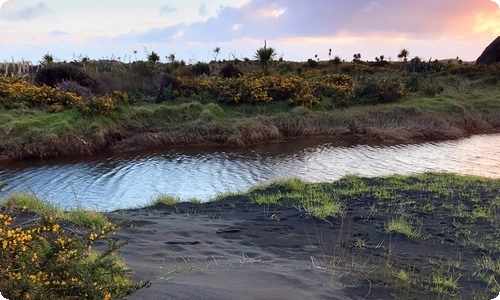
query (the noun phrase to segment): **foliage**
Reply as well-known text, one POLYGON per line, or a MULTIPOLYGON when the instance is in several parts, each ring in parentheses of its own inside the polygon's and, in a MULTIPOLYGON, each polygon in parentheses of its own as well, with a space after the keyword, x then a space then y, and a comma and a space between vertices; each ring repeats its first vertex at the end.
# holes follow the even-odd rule
POLYGON ((402 48, 397 56, 399 59, 403 59, 406 63, 407 59, 408 55, 409 57, 409 50, 405 48, 403 48, 403 50, 402 48))
POLYGON ((226 64, 220 71, 221 76, 224 78, 236 78, 243 74, 242 73, 234 64, 230 63, 228 64, 226 64))
POLYGON ((365 104, 366 103, 377 104, 394 102, 401 98, 405 95, 403 82, 398 78, 390 78, 384 77, 380 78, 371 77, 365 78, 357 82, 354 90, 357 98, 363 98, 365 104))
POLYGON ((254 57, 258 60, 262 67, 264 72, 267 73, 268 71, 268 65, 269 61, 273 60, 277 55, 277 53, 274 48, 264 46, 264 47, 257 49, 255 54, 254 57))
POLYGON ((84 87, 91 88, 95 88, 97 82, 86 73, 77 67, 69 64, 60 64, 46 67, 39 70, 36 74, 34 80, 35 84, 40 85, 47 85, 52 87, 56 87, 58 83, 65 81, 75 81, 80 85, 84 87))
POLYGON ((70 92, 82 97, 88 97, 92 94, 90 88, 84 87, 79 84, 75 81, 69 80, 64 80, 61 82, 57 83, 57 87, 63 91, 64 92, 70 92))
POLYGON ((96 115, 101 115, 106 116, 111 114, 116 108, 115 101, 112 96, 106 95, 101 96, 93 96, 83 99, 77 106, 77 107, 81 114, 85 116, 96 115))
POLYGON ((427 72, 437 72, 443 70, 443 65, 436 60, 434 61, 429 60, 428 62, 424 61, 419 57, 418 56, 412 59, 411 59, 408 65, 408 70, 412 72, 420 73, 427 72))
POLYGON ((0 289, 5 297, 9 299, 108 299, 125 296, 149 283, 136 283, 129 279, 130 271, 113 256, 118 249, 125 245, 111 240, 110 235, 117 229, 111 222, 98 229, 85 229, 83 234, 77 235, 64 229, 62 224, 50 215, 40 216, 39 222, 21 226, 13 226, 19 213, 16 209, 8 206, 0 216, 0 240, 1 244, 0 259, 0 289), (92 249, 94 241, 107 238, 109 242, 107 250, 101 253, 96 252, 92 249))
POLYGON ((307 61, 307 66, 311 68, 316 68, 318 66, 318 62, 316 60, 309 58, 307 61))
POLYGON ((0 77, 0 106, 8 108, 41 108, 48 109, 52 111, 59 111, 65 108, 69 108, 78 105, 82 102, 82 98, 75 93, 65 92, 58 88, 54 88, 46 85, 42 86, 35 86, 29 83, 25 79, 14 77, 0 77))
POLYGON ((209 64, 201 62, 197 62, 197 63, 191 66, 191 70, 194 74, 199 75, 210 75, 210 68, 209 64))
POLYGON ((156 101, 158 103, 167 100, 171 99, 173 96, 173 91, 177 89, 180 83, 177 77, 169 73, 164 73, 161 78, 160 81, 159 89, 156 101))
MULTIPOLYGON (((148 54, 147 58, 149 62, 154 64, 155 63, 159 61, 160 59, 159 55, 153 51, 152 50, 151 54, 148 54)), ((175 60, 175 57, 174 58, 175 60)))

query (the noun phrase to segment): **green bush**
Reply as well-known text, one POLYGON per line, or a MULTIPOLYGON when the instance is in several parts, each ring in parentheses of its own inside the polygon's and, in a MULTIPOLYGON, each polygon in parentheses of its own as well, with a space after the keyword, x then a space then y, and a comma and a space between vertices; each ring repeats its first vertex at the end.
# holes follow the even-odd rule
POLYGON ((52 87, 56 87, 60 83, 66 81, 73 81, 77 83, 81 86, 93 89, 95 88, 97 82, 86 73, 82 70, 76 67, 69 64, 61 64, 40 69, 36 74, 34 80, 35 84, 40 85, 47 85, 52 87))
POLYGON ((198 62, 192 66, 191 67, 191 71, 196 75, 210 75, 210 68, 209 64, 201 62, 198 62))
POLYGON ((221 76, 224 78, 236 78, 243 74, 242 73, 238 68, 233 65, 234 64, 228 63, 230 64, 226 64, 220 71, 221 76))
POLYGON ((113 256, 117 250, 126 244, 113 241, 110 236, 116 228, 110 222, 98 229, 84 228, 79 235, 67 230, 52 216, 40 216, 38 223, 28 223, 31 225, 12 226, 20 212, 12 207, 7 207, 4 212, 0 214, 0 240, 1 244, 0 259, 0 290, 7 299, 103 299, 107 300, 125 296, 149 283, 135 283, 129 277, 131 271, 113 256), (101 253, 92 250, 93 242, 99 239, 109 239, 108 249, 101 253))
POLYGON ((354 90, 355 94, 357 98, 362 98, 362 102, 369 104, 374 104, 387 103, 394 102, 401 98, 405 95, 403 83, 401 79, 397 78, 376 78, 370 77, 363 80, 362 82, 358 82, 354 90))

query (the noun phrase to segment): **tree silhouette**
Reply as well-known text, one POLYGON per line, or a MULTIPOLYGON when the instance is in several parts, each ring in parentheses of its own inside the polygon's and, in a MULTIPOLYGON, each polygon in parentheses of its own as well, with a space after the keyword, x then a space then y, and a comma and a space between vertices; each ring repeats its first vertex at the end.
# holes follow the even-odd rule
POLYGON ((405 48, 403 48, 398 55, 399 60, 400 59, 402 59, 406 62, 407 60, 408 55, 409 57, 409 51, 405 48))
POLYGON ((217 57, 220 53, 221 48, 220 47, 216 47, 212 50, 213 54, 214 60, 217 61, 217 57))
POLYGON ((266 40, 264 46, 264 47, 257 49, 255 54, 254 57, 255 58, 259 61, 263 69, 265 74, 269 73, 268 72, 268 63, 277 56, 277 53, 274 48, 270 47, 268 48, 266 45, 266 40))
POLYGON ((153 51, 152 50, 151 54, 148 55, 148 61, 154 64, 155 63, 159 61, 160 59, 159 55, 153 51))

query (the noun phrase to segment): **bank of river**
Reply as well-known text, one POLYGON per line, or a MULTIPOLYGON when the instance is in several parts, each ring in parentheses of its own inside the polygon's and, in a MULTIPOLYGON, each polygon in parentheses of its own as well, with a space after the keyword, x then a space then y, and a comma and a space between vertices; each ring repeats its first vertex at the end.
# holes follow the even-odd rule
POLYGON ((336 180, 348 174, 357 174, 365 176, 376 176, 394 174, 407 174, 434 171, 477 175, 500 178, 500 134, 473 136, 457 140, 411 144, 357 144, 317 138, 302 139, 241 149, 229 149, 221 147, 198 147, 161 149, 126 153, 120 155, 96 156, 72 159, 67 158, 6 164, 0 170, 0 182, 7 183, 0 194, 0 199, 15 191, 29 192, 63 207, 73 207, 80 205, 86 208, 105 210, 132 207, 143 204, 161 193, 178 197, 182 200, 187 201, 194 198, 205 201, 219 193, 249 188, 253 185, 284 177, 295 177, 314 182, 336 180))

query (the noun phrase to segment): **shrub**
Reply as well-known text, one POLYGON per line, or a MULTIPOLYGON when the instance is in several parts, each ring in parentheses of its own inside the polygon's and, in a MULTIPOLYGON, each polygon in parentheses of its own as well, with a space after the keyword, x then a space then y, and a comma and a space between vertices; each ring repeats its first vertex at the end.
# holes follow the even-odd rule
POLYGON ((209 64, 201 62, 197 62, 197 63, 192 66, 191 65, 191 70, 194 74, 199 75, 210 75, 210 68, 209 64))
POLYGON ((412 59, 411 59, 408 65, 408 70, 412 72, 422 73, 427 72, 437 72, 443 70, 444 66, 436 60, 434 61, 423 61, 420 57, 416 57, 412 59))
POLYGON ((59 111, 65 108, 68 108, 76 106, 80 104, 83 99, 79 96, 70 92, 64 92, 60 89, 51 87, 46 85, 41 87, 35 86, 20 78, 12 77, 0 77, 0 105, 7 108, 46 108, 53 111, 59 111))
POLYGON ((318 62, 317 61, 310 58, 310 59, 307 60, 307 63, 308 67, 312 68, 316 68, 318 66, 318 62))
POLYGON ((52 66, 40 69, 36 74, 34 80, 35 84, 40 85, 47 85, 52 87, 56 87, 58 83, 65 81, 73 81, 84 87, 92 89, 96 87, 96 81, 92 78, 86 73, 80 69, 74 66, 67 64, 52 66))
POLYGON ((376 78, 370 77, 370 78, 358 83, 354 90, 356 97, 364 98, 364 102, 369 103, 375 104, 382 103, 388 103, 396 101, 401 98, 405 95, 403 83, 400 79, 396 78, 376 78))
POLYGON ((56 84, 56 85, 61 91, 66 92, 70 92, 83 97, 88 97, 92 94, 90 88, 84 87, 78 84, 78 82, 70 80, 63 80, 63 81, 56 84))
POLYGON ((314 95, 318 98, 324 97, 332 100, 340 104, 341 106, 349 104, 354 97, 353 80, 349 75, 341 74, 330 74, 323 76, 320 80, 315 83, 314 95))
POLYGON ((108 299, 122 297, 150 283, 135 283, 129 277, 131 271, 114 257, 117 250, 126 244, 112 241, 110 236, 116 228, 110 222, 101 228, 92 229, 87 227, 83 228, 78 235, 73 232, 66 231, 58 220, 50 216, 40 216, 38 222, 20 226, 12 226, 20 212, 8 206, 0 216, 0 240, 2 249, 0 253, 0 289, 5 297, 9 299, 108 299), (108 239, 109 243, 106 251, 99 253, 92 250, 93 242, 99 239, 108 239))
POLYGON ((220 75, 224 78, 234 78, 238 77, 242 75, 242 72, 236 67, 232 64, 226 64, 220 71, 220 75))
POLYGON ((179 88, 180 83, 177 77, 172 74, 168 73, 164 73, 161 78, 160 81, 159 89, 157 97, 156 102, 159 103, 163 101, 168 100, 174 97, 174 93, 173 92, 179 88))
POLYGON ((77 107, 81 114, 85 116, 96 115, 101 115, 105 116, 109 115, 114 111, 116 107, 114 99, 108 95, 101 96, 92 96, 83 100, 77 107))

